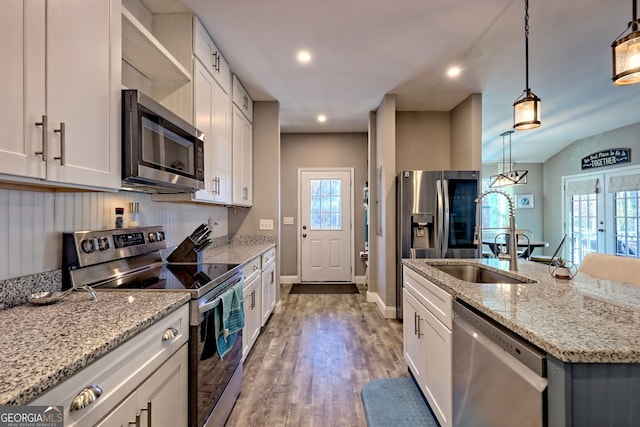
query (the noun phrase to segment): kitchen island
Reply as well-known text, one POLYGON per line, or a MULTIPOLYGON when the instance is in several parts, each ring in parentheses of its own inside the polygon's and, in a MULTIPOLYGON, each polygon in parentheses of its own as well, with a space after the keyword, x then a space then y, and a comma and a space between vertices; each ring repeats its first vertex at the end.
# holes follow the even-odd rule
POLYGON ((594 278, 579 272, 571 281, 552 278, 547 265, 519 260, 519 272, 508 272, 508 262, 493 259, 481 260, 404 259, 403 264, 450 294, 547 353, 547 375, 549 383, 547 394, 548 425, 632 425, 640 414, 640 327, 640 287, 594 278), (457 279, 433 267, 438 264, 479 264, 508 276, 536 281, 533 283, 472 283, 457 279))

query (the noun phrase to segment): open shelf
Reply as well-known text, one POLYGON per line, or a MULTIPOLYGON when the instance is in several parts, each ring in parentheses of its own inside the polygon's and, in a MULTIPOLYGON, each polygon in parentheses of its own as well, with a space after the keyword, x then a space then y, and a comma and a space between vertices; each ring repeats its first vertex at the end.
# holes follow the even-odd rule
POLYGON ((174 57, 126 8, 122 6, 122 58, 142 74, 152 81, 154 85, 179 87, 191 80, 191 75, 174 57))

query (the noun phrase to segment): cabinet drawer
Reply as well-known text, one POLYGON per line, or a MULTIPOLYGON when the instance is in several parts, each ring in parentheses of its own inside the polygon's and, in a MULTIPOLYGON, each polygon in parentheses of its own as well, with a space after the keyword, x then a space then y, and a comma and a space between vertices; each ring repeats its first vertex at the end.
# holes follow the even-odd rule
POLYGON ((440 321, 448 328, 452 328, 452 296, 447 292, 410 269, 404 265, 403 270, 403 286, 440 321))
POLYGON ((276 254, 276 250, 275 248, 271 248, 266 252, 262 255, 262 269, 266 269, 264 268, 275 260, 276 254))
POLYGON ((64 405, 65 426, 83 426, 94 425, 114 408, 189 340, 189 312, 188 304, 185 305, 124 343, 35 399, 29 405, 64 405), (102 395, 92 403, 78 410, 70 412, 70 406, 75 397, 85 388, 94 385, 102 389, 102 395), (175 329, 174 334, 164 334, 171 328, 175 329))
POLYGON ((245 283, 249 282, 252 278, 259 274, 261 269, 261 257, 257 256, 248 262, 243 266, 243 270, 245 277, 245 283))

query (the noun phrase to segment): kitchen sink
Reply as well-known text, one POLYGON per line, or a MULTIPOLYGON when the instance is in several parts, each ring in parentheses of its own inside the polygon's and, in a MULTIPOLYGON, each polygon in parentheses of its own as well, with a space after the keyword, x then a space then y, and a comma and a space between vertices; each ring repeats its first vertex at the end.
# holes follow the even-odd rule
POLYGON ((437 265, 428 264, 432 267, 461 280, 474 283, 513 283, 517 284, 522 283, 533 283, 533 280, 523 278, 523 279, 514 278, 477 265, 461 264, 437 265))

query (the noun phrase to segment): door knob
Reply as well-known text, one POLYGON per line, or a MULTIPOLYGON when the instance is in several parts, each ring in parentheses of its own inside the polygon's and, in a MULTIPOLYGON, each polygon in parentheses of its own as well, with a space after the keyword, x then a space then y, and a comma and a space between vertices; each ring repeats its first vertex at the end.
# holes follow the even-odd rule
POLYGON ((305 234, 304 232, 302 235, 303 238, 306 238, 307 236, 306 232, 305 234))
POLYGON ((306 230, 307 228, 306 224, 305 226, 304 224, 302 227, 303 230, 306 230))

